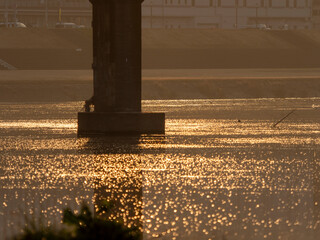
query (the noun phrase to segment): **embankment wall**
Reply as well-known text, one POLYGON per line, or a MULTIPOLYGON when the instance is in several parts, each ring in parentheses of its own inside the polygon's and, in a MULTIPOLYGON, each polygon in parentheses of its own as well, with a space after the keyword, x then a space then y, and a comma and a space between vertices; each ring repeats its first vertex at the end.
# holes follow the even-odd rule
MULTIPOLYGON (((237 30, 195 29, 144 29, 142 35, 142 65, 144 69, 180 69, 235 68, 297 68, 320 67, 320 32, 315 30, 283 31, 237 30)), ((19 69, 90 69, 92 62, 92 33, 90 29, 80 29, 76 30, 64 29, 0 29, 0 58, 19 69)))

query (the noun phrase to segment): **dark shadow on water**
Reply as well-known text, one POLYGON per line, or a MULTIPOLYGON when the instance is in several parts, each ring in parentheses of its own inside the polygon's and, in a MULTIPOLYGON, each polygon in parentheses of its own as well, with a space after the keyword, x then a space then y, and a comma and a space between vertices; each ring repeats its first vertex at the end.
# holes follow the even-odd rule
POLYGON ((161 146, 166 143, 166 137, 163 135, 140 135, 118 136, 105 136, 91 137, 86 139, 82 139, 86 141, 80 144, 79 151, 83 151, 86 153, 91 153, 99 155, 102 154, 134 154, 147 153, 151 151, 154 152, 154 151, 161 152, 161 148, 164 151, 161 146), (155 149, 156 148, 150 149, 145 148, 145 144, 155 144, 159 146, 155 149))
MULTIPOLYGON (((134 226, 142 230, 143 225, 142 220, 142 205, 143 201, 142 197, 143 175, 143 168, 141 162, 141 156, 145 154, 158 154, 164 152, 166 148, 160 147, 166 143, 166 139, 164 135, 144 135, 134 136, 104 136, 87 138, 86 140, 79 145, 79 151, 88 154, 101 155, 120 154, 120 158, 112 158, 112 163, 110 162, 114 167, 113 171, 108 170, 102 178, 97 178, 95 182, 93 203, 94 201, 95 211, 105 199, 113 205, 112 210, 106 215, 109 219, 122 221, 128 227, 134 226), (156 145, 156 148, 148 149, 146 145, 156 145), (128 157, 134 162, 126 162, 128 157)), ((108 157, 106 157, 104 161, 108 161, 108 157)))
POLYGON ((127 176, 121 176, 121 174, 116 177, 111 177, 104 180, 97 180, 96 184, 96 188, 94 190, 94 197, 95 211, 100 206, 102 202, 106 200, 112 204, 112 208, 110 212, 105 216, 112 220, 116 220, 122 222, 127 226, 132 227, 132 226, 137 227, 141 230, 143 225, 142 220, 142 185, 143 177, 141 169, 140 171, 135 171, 131 174, 127 176))

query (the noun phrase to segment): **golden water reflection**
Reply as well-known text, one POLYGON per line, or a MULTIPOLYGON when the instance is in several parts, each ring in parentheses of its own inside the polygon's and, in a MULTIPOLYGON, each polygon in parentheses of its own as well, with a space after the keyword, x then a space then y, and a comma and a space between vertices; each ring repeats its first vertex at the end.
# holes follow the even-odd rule
POLYGON ((0 205, 0 230, 6 238, 17 232, 24 224, 24 215, 34 218, 40 218, 48 224, 59 225, 62 209, 68 206, 77 210, 82 201, 90 203, 92 208, 102 199, 113 201, 115 206, 110 218, 121 219, 128 225, 136 225, 144 230, 144 239, 318 239, 320 224, 319 138, 320 112, 312 105, 319 105, 320 99, 308 99, 199 100, 143 101, 145 111, 166 111, 166 136, 114 137, 76 139, 76 114, 82 103, 76 102, 53 104, 0 104, 0 162, 0 180, 1 184, 0 205), (275 128, 271 128, 274 123, 294 108, 299 110, 275 128))

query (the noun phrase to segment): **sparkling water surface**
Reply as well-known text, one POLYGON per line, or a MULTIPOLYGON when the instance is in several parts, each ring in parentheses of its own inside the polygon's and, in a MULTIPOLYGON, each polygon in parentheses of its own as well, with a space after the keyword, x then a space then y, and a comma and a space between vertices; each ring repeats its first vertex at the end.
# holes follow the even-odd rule
POLYGON ((8 239, 22 229, 31 220, 58 226, 64 208, 78 209, 83 200, 92 207, 102 199, 113 201, 116 205, 110 218, 121 219, 128 225, 136 224, 144 231, 144 239, 253 239, 320 239, 320 158, 320 98, 307 99, 193 100, 143 101, 143 110, 166 112, 166 134, 151 136, 77 138, 77 113, 83 107, 81 102, 15 104, 0 103, 0 233, 0 239, 8 239), (275 127, 271 126, 294 109, 294 113, 275 127))

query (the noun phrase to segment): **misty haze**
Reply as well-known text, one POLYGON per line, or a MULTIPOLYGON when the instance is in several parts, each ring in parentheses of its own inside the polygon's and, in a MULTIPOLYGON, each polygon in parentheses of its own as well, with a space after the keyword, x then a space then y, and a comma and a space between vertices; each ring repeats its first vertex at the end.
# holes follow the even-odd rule
POLYGON ((320 240, 320 15, 320 0, 143 0, 64 0, 0 0, 0 239, 112 239, 150 239, 275 240, 320 240))

